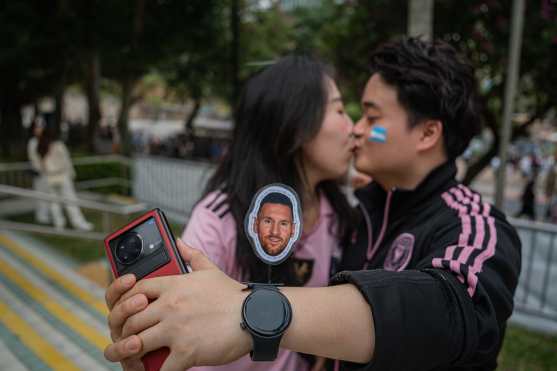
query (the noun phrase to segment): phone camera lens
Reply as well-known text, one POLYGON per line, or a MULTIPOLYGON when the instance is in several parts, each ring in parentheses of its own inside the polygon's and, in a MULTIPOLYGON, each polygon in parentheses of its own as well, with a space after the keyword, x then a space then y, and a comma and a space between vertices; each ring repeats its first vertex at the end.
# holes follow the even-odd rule
POLYGON ((117 246, 115 253, 116 257, 121 264, 127 265, 132 264, 141 255, 143 243, 142 238, 136 233, 131 232, 125 235, 117 246))

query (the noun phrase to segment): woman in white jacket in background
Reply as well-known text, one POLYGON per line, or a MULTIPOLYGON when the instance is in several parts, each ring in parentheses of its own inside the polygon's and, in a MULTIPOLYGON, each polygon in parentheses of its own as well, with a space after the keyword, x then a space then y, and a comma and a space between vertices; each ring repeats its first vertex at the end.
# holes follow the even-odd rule
MULTIPOLYGON (((46 178, 43 173, 41 163, 40 157, 37 150, 39 140, 44 130, 45 122, 43 117, 39 115, 35 117, 29 129, 30 136, 27 145, 27 150, 28 158, 31 164, 33 175, 33 190, 39 192, 48 193, 49 190, 46 178)), ((42 200, 37 200, 35 208, 35 222, 43 224, 47 224, 51 222, 51 219, 49 209, 49 203, 42 200)))
MULTIPOLYGON (((49 191, 54 194, 58 195, 71 200, 78 200, 73 183, 75 176, 75 172, 68 149, 62 141, 57 139, 54 134, 52 128, 47 126, 40 138, 37 146, 37 150, 43 175, 45 176, 49 191)), ((64 204, 70 223, 74 228, 85 231, 89 231, 93 229, 93 225, 86 220, 78 205, 72 204, 64 204)), ((66 224, 66 220, 59 202, 51 202, 50 209, 53 222, 56 228, 64 228, 66 224)))

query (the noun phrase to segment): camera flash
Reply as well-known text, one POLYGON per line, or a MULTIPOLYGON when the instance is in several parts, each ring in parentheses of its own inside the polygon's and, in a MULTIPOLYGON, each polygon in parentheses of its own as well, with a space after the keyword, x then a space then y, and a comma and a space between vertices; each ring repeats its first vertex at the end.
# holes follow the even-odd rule
POLYGON ((149 247, 151 249, 152 249, 156 246, 154 244, 150 244, 149 247))

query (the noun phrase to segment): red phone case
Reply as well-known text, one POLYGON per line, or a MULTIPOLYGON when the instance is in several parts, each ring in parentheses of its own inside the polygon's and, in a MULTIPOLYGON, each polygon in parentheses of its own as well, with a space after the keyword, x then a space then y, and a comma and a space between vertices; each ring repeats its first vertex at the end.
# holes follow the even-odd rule
MULTIPOLYGON (((157 228, 161 235, 166 249, 170 258, 169 262, 143 277, 143 279, 161 276, 172 275, 187 273, 187 269, 178 252, 174 239, 163 212, 159 209, 154 209, 135 219, 125 226, 106 237, 104 241, 105 245, 105 251, 111 266, 114 278, 118 277, 118 270, 110 246, 110 242, 114 239, 151 218, 155 219, 157 228)), ((146 371, 158 371, 169 354, 169 349, 165 347, 148 353, 141 359, 146 371)))

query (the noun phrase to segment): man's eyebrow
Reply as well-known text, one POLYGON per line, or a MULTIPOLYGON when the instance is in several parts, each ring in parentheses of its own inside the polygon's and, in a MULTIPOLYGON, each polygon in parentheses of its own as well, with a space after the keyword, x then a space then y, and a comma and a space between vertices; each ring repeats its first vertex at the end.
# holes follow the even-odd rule
POLYGON ((380 108, 375 102, 371 101, 362 101, 362 106, 366 109, 373 109, 380 110, 380 108))

